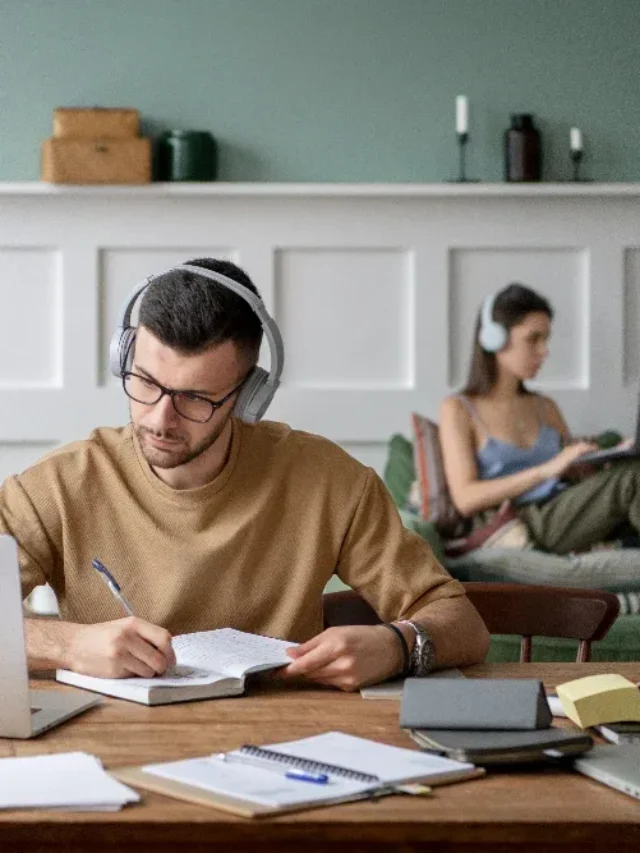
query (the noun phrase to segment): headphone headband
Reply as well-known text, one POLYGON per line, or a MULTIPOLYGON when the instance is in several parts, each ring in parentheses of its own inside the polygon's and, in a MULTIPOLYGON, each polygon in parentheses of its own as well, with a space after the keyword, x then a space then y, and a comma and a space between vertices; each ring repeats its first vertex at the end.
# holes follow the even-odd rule
POLYGON ((262 417, 274 396, 279 385, 284 363, 284 346, 278 326, 268 312, 261 298, 240 283, 220 273, 194 265, 182 264, 171 268, 163 273, 151 275, 135 286, 121 309, 121 318, 110 344, 110 367, 113 374, 120 377, 125 371, 133 349, 137 327, 131 327, 131 317, 135 304, 139 297, 153 281, 165 275, 175 272, 187 272, 211 280, 228 288, 247 302, 259 319, 270 349, 270 368, 269 372, 257 366, 248 377, 240 391, 234 411, 237 415, 248 422, 255 422, 262 417))

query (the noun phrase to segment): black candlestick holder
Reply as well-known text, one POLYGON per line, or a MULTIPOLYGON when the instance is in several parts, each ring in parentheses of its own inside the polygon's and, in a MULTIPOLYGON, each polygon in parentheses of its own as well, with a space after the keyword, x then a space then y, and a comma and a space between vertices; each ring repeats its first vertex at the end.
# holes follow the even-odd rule
POLYGON ((460 183, 473 182, 477 182, 477 179, 468 178, 466 172, 466 146, 469 140, 469 133, 456 133, 459 153, 458 166, 458 177, 451 180, 451 182, 460 183))
POLYGON ((583 180, 580 176, 580 165, 582 161, 583 157, 583 151, 580 149, 571 149, 570 154, 571 159, 573 166, 573 173, 572 180, 575 182, 579 182, 583 180))

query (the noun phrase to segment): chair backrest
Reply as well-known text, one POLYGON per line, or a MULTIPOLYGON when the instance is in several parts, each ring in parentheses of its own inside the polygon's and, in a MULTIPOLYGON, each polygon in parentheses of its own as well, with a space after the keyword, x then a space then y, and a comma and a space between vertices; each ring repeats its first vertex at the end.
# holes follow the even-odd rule
POLYGON ((588 662, 591 656, 591 642, 603 639, 618 615, 620 606, 618 598, 612 593, 599 590, 564 587, 493 583, 471 582, 463 584, 468 596, 482 617, 491 634, 516 634, 521 635, 520 662, 530 662, 532 650, 532 636, 569 638, 579 640, 576 662, 588 662))
MULTIPOLYGON (((592 642, 603 638, 617 617, 619 610, 619 601, 614 594, 598 590, 516 584, 486 583, 463 583, 470 600, 479 612, 490 633, 519 635, 521 639, 520 662, 531 662, 532 636, 571 638, 579 641, 577 662, 590 661, 592 642)), ((357 592, 349 590, 323 595, 324 626, 328 627, 344 625, 374 625, 381 621, 375 611, 357 592)))

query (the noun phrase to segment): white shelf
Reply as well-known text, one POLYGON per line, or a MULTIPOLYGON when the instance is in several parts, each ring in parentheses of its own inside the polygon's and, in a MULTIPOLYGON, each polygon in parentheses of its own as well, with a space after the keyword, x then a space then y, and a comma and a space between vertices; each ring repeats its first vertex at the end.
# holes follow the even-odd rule
POLYGON ((172 196, 211 197, 289 197, 360 198, 364 197, 415 198, 468 198, 512 197, 521 198, 574 197, 640 197, 640 183, 558 183, 544 182, 532 184, 486 183, 439 183, 435 184, 403 183, 258 183, 224 182, 156 183, 140 185, 63 185, 32 181, 19 182, 0 182, 0 196, 103 196, 168 197, 172 196))

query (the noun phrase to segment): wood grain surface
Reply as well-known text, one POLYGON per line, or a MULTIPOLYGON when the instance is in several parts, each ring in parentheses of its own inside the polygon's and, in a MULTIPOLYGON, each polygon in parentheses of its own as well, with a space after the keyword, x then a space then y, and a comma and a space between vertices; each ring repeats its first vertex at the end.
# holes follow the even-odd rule
MULTIPOLYGON (((0 811, 0 848, 2 852, 55 850, 66 853, 125 850, 148 851, 168 850, 195 853, 206 850, 257 851, 376 851, 459 851, 561 850, 565 853, 596 850, 637 851, 640 847, 640 802, 570 771, 553 767, 494 771, 483 778, 436 789, 430 798, 389 797, 373 802, 352 803, 288 815, 250 820, 144 791, 142 801, 117 813, 70 813, 50 811, 0 811)), ((303 737, 329 730, 339 730, 403 747, 416 747, 398 725, 398 702, 387 700, 363 700, 360 695, 308 688, 293 689, 274 683, 253 686, 244 697, 169 705, 153 708, 105 697, 103 705, 29 742, 0 739, 0 757, 82 750, 99 756, 107 768, 178 759, 233 749, 246 742, 262 744, 303 737)), ((614 671, 640 681, 640 663, 595 664, 487 664, 466 669, 468 677, 542 677, 547 688, 583 675, 614 671)), ((44 680, 32 683, 35 688, 71 689, 44 680)))

